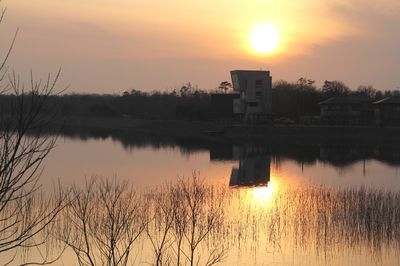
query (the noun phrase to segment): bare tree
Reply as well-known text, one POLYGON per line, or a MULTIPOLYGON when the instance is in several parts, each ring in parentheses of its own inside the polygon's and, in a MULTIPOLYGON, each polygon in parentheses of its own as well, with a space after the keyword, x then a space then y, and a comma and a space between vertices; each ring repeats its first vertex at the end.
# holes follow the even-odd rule
MULTIPOLYGON (((8 48, 4 57, 1 61, 0 59, 0 93, 3 93, 7 91, 9 86, 1 84, 4 80, 5 80, 8 68, 6 65, 8 59, 11 53, 15 43, 17 37, 18 31, 18 29, 17 29, 12 39, 11 43, 8 48)), ((5 7, 0 7, 0 24, 2 24, 4 18, 7 10, 5 7)), ((0 0, 0 5, 2 1, 0 0)))
POLYGON ((137 240, 146 246, 153 256, 147 263, 154 265, 203 265, 208 266, 224 261, 228 249, 217 240, 223 224, 223 205, 224 191, 217 191, 211 186, 207 186, 195 176, 191 179, 179 179, 176 184, 168 185, 152 190, 144 194, 140 194, 129 188, 127 182, 119 183, 115 179, 111 181, 99 179, 91 179, 82 190, 74 185, 72 190, 73 198, 72 202, 63 212, 56 232, 60 232, 58 239, 65 243, 74 251, 79 265, 125 265, 132 264, 135 256, 132 251, 137 240))
MULTIPOLYGON (((17 32, 16 32, 4 57, 0 62, 0 96, 7 96, 7 102, 1 106, 0 113, 0 253, 17 254, 18 250, 38 248, 48 240, 48 234, 43 234, 66 204, 66 195, 62 193, 55 195, 51 198, 43 199, 38 190, 40 186, 38 182, 42 168, 42 163, 54 147, 56 141, 55 137, 44 135, 43 132, 53 117, 45 114, 48 98, 56 92, 56 84, 60 75, 60 71, 53 77, 49 75, 46 81, 35 82, 32 74, 30 85, 26 86, 15 73, 9 74, 6 64, 16 40, 17 32)), ((6 9, 2 8, 0 12, 0 24, 3 20, 6 9)), ((48 258, 39 263, 49 263, 48 258)), ((14 260, 15 256, 11 256, 10 262, 14 260)))
POLYGON ((131 256, 131 252, 134 243, 138 238, 146 226, 145 211, 145 204, 137 193, 127 187, 127 183, 118 183, 115 179, 112 181, 106 180, 92 179, 87 182, 84 189, 80 189, 74 186, 72 190, 73 196, 73 200, 69 207, 64 210, 63 221, 61 225, 59 239, 67 244, 74 252, 78 261, 79 265, 109 265, 107 266, 127 265, 131 256))
POLYGON ((171 233, 174 225, 174 216, 178 210, 179 202, 174 200, 171 196, 171 186, 167 186, 154 190, 149 196, 151 200, 150 209, 149 207, 150 218, 146 228, 146 233, 152 247, 154 256, 154 260, 153 264, 158 266, 163 265, 170 265, 172 262, 172 258, 168 252, 174 241, 173 237, 171 233))
POLYGON ((177 186, 172 187, 170 196, 172 201, 177 203, 178 207, 174 209, 173 214, 174 220, 173 229, 176 245, 176 265, 181 265, 183 260, 182 256, 182 252, 184 243, 184 238, 186 230, 187 230, 188 218, 187 208, 182 206, 178 206, 182 203, 182 193, 179 185, 175 185, 177 186))
POLYGON ((127 265, 129 257, 133 244, 145 228, 144 210, 146 209, 145 205, 138 194, 133 190, 127 187, 127 182, 117 183, 115 178, 111 181, 107 180, 100 182, 99 189, 99 200, 100 208, 98 208, 95 217, 95 223, 93 225, 93 231, 98 232, 95 236, 95 240, 101 252, 106 259, 101 265, 127 265))
POLYGON ((373 99, 375 99, 376 95, 378 91, 373 86, 369 85, 360 85, 354 93, 354 94, 359 95, 364 95, 373 99))
POLYGON ((325 97, 330 97, 345 96, 350 94, 350 90, 349 88, 344 82, 335 80, 331 81, 326 80, 325 79, 324 84, 322 87, 322 92, 325 97))
POLYGON ((231 83, 227 81, 222 81, 218 87, 217 87, 216 91, 218 92, 225 93, 229 93, 227 92, 232 91, 233 88, 231 83))
POLYGON ((76 255, 79 265, 95 265, 95 256, 92 250, 91 235, 91 230, 90 225, 94 215, 95 210, 94 201, 95 193, 94 184, 95 186, 94 180, 87 182, 84 190, 80 190, 75 186, 72 187, 72 192, 73 202, 63 212, 59 225, 60 227, 56 230, 59 234, 58 239, 67 244, 73 251, 76 255))
MULTIPOLYGON (((223 193, 214 193, 212 187, 205 185, 203 181, 199 179, 197 174, 194 172, 192 179, 186 180, 179 180, 178 185, 178 189, 181 193, 181 207, 185 208, 187 217, 184 233, 184 237, 186 240, 187 251, 181 253, 184 255, 191 266, 199 264, 202 255, 198 251, 201 243, 206 241, 210 234, 215 233, 222 224, 223 220, 223 193)), ((204 263, 208 266, 213 265, 224 260, 226 256, 227 248, 216 244, 216 247, 208 249, 208 256, 204 263)))
POLYGON ((150 214, 150 220, 146 229, 147 238, 150 242, 153 249, 154 258, 153 265, 208 265, 212 265, 222 261, 225 259, 227 249, 221 243, 213 241, 212 237, 216 236, 222 225, 223 219, 223 200, 224 194, 222 190, 216 193, 211 186, 205 185, 203 181, 199 179, 197 173, 194 173, 192 178, 186 179, 178 179, 177 183, 168 185, 155 190, 149 193, 150 208, 147 210, 150 214))

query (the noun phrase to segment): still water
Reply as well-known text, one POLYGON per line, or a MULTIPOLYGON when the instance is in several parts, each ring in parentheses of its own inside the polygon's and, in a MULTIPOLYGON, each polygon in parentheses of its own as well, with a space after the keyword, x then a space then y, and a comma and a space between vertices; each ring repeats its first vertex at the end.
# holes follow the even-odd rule
MULTIPOLYGON (((394 145, 369 145, 320 143, 307 145, 293 145, 262 143, 234 143, 226 141, 131 138, 108 135, 99 137, 59 136, 56 147, 46 161, 41 180, 43 187, 50 187, 58 182, 66 186, 74 184, 82 187, 91 176, 115 177, 119 180, 127 180, 140 191, 174 182, 179 177, 190 177, 195 173, 210 185, 226 188, 230 198, 225 208, 225 225, 220 230, 219 240, 227 243, 229 250, 222 265, 399 265, 400 221, 400 152, 394 145)), ((145 243, 136 249, 135 266, 150 263, 145 243)), ((69 265, 75 261, 71 252, 67 251, 55 265, 69 265)))
POLYGON ((110 136, 102 138, 75 138, 59 136, 56 147, 45 161, 45 166, 41 181, 45 185, 60 181, 64 184, 79 183, 92 176, 111 177, 129 181, 140 187, 159 185, 167 181, 172 181, 179 177, 192 176, 193 171, 199 172, 202 178, 213 184, 219 184, 229 186, 249 186, 266 184, 271 181, 285 187, 293 187, 305 185, 348 188, 361 186, 395 191, 400 190, 400 150, 374 146, 360 147, 348 145, 331 145, 293 146, 246 143, 237 144, 226 142, 204 142, 197 145, 176 141, 167 141, 157 143, 140 139, 129 142, 110 136))

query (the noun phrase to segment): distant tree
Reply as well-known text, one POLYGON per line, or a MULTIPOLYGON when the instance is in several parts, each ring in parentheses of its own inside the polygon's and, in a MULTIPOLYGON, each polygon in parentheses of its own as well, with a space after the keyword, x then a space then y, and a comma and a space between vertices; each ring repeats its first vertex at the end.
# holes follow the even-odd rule
POLYGON ((325 97, 345 96, 350 94, 350 90, 349 88, 344 82, 340 81, 335 81, 337 80, 331 81, 325 80, 324 84, 322 88, 322 92, 325 97))
POLYGON ((377 93, 377 91, 374 87, 370 85, 366 86, 364 85, 360 85, 355 92, 355 94, 363 95, 367 96, 371 98, 375 98, 377 93))
POLYGON ((172 96, 176 96, 174 97, 178 96, 177 90, 175 89, 174 88, 170 94, 172 96))
POLYGON ((285 80, 278 80, 274 82, 272 87, 274 88, 272 89, 279 90, 284 90, 288 89, 295 86, 294 85, 294 84, 289 82, 285 80))
POLYGON ((388 90, 385 90, 384 93, 384 97, 388 97, 392 96, 392 91, 388 90))
POLYGON ((132 89, 130 93, 130 94, 134 96, 138 96, 145 95, 145 93, 141 91, 136 89, 132 89))
POLYGON ((183 97, 189 96, 191 95, 193 91, 193 87, 191 83, 189 82, 181 86, 179 93, 180 91, 180 96, 183 97))
POLYGON ((309 79, 302 77, 298 79, 296 83, 296 87, 301 90, 314 90, 317 88, 313 85, 315 84, 315 80, 309 79))
POLYGON ((232 90, 233 88, 231 83, 227 81, 222 81, 224 82, 221 82, 217 89, 217 93, 218 92, 226 93, 232 90))
POLYGON ((294 83, 289 82, 282 80, 278 81, 273 84, 272 93, 273 103, 273 113, 278 117, 287 117, 296 120, 300 119, 301 116, 308 115, 318 115, 319 111, 318 103, 321 99, 321 94, 314 85, 315 81, 311 79, 304 78, 300 78, 294 83))
POLYGON ((289 81, 281 80, 274 82, 272 89, 272 96, 273 102, 272 109, 273 107, 273 112, 276 116, 281 117, 281 116, 294 118, 293 116, 297 111, 297 96, 295 95, 296 89, 296 84, 288 82, 289 81))

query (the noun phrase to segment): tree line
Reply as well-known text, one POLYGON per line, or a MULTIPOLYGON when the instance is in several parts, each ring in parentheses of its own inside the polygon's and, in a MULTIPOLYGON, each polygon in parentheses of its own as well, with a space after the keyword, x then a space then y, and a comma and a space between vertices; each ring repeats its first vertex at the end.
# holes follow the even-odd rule
MULTIPOLYGON (((219 119, 218 112, 213 111, 215 106, 211 106, 211 98, 213 93, 232 93, 232 86, 228 81, 224 81, 214 90, 205 90, 189 83, 183 84, 180 88, 169 91, 160 91, 146 92, 134 89, 119 94, 72 94, 54 95, 48 98, 49 106, 57 106, 60 115, 65 117, 72 116, 122 117, 137 119, 196 120, 208 120, 219 119)), ((300 77, 297 81, 291 82, 280 80, 273 83, 272 92, 272 112, 276 118, 284 117, 297 121, 304 116, 317 116, 320 112, 318 103, 331 97, 349 95, 365 95, 375 100, 394 95, 400 95, 399 90, 390 90, 382 91, 370 86, 360 86, 353 91, 342 81, 326 81, 319 89, 315 84, 314 80, 300 77)), ((16 97, 12 94, 1 94, 0 103, 5 111, 10 97, 16 97)))

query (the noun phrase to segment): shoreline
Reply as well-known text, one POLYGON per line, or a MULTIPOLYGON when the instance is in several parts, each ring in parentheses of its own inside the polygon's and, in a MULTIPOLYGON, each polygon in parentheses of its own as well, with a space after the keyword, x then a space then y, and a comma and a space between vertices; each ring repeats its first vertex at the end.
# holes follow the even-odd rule
POLYGON ((55 123, 57 128, 61 128, 61 132, 84 132, 94 130, 108 132, 109 134, 123 132, 129 132, 129 134, 136 136, 159 137, 180 137, 234 141, 269 141, 273 142, 277 141, 298 142, 312 142, 341 141, 350 142, 354 141, 359 142, 400 142, 400 127, 393 127, 341 126, 311 126, 295 125, 285 126, 254 124, 247 124, 235 122, 219 121, 192 121, 170 120, 139 120, 128 118, 83 117, 68 117, 55 123))

